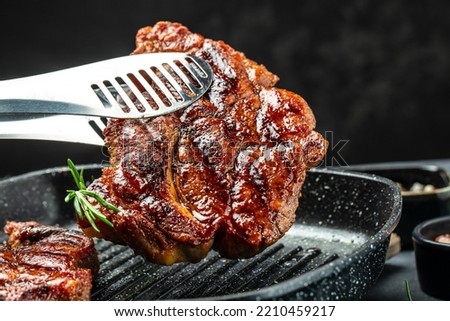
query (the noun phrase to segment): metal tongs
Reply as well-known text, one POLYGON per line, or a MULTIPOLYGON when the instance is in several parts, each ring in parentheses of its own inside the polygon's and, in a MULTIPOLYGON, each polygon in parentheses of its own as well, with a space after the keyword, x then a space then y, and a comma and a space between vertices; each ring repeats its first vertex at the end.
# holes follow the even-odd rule
POLYGON ((170 113, 190 105, 202 96, 209 88, 213 79, 213 73, 209 65, 202 59, 193 55, 184 53, 151 53, 116 58, 40 75, 10 80, 0 81, 0 138, 22 138, 67 141, 103 145, 101 134, 106 118, 137 118, 154 117, 170 113))

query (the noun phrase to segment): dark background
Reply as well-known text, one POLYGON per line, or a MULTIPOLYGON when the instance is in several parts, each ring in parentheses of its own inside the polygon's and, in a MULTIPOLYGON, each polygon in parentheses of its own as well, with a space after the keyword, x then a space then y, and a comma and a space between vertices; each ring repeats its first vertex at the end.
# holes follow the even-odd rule
MULTIPOLYGON (((128 54, 134 49, 134 36, 139 28, 164 20, 181 22, 192 30, 210 38, 223 40, 281 77, 279 86, 299 93, 308 101, 316 116, 318 131, 327 135, 333 145, 347 141, 346 145, 340 144, 329 156, 338 155, 348 164, 426 159, 450 158, 450 147, 448 130, 450 99, 450 1, 444 0, 413 1, 409 0, 357 1, 287 0, 245 1, 181 1, 136 1, 100 0, 78 1, 33 1, 3 1, 0 13, 0 79, 30 75, 128 54)), ((100 149, 96 148, 32 142, 17 142, 0 142, 1 160, 3 167, 17 167, 19 163, 28 171, 30 162, 36 167, 49 165, 63 165, 67 156, 76 153, 81 161, 96 161, 100 149)))

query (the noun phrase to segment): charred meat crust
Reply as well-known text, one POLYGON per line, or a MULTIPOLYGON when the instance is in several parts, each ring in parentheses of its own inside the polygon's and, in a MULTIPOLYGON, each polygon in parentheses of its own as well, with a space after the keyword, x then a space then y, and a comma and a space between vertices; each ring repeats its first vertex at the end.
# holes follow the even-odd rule
POLYGON ((33 221, 28 222, 7 222, 4 229, 9 236, 7 245, 0 245, 0 300, 90 300, 92 281, 99 269, 99 263, 92 239, 80 232, 52 226, 45 226, 33 221))
MULTIPOLYGON (((319 133, 314 131, 315 123, 314 115, 306 102, 299 95, 275 87, 278 77, 221 41, 214 41, 194 33, 179 23, 159 22, 155 26, 142 28, 137 34, 134 54, 171 51, 189 52, 205 59, 214 71, 214 81, 206 95, 189 107, 169 115, 152 119, 126 120, 109 120, 105 133, 105 142, 111 156, 110 165, 89 188, 121 208, 119 215, 100 208, 114 225, 114 230, 100 224, 101 232, 98 236, 128 245, 141 255, 154 262, 168 265, 183 261, 198 262, 212 247, 225 257, 232 258, 253 256, 282 237, 293 224, 302 186, 307 170, 322 161, 328 144, 319 133)), ((80 222, 80 226, 88 233, 92 232, 86 222, 80 222)))

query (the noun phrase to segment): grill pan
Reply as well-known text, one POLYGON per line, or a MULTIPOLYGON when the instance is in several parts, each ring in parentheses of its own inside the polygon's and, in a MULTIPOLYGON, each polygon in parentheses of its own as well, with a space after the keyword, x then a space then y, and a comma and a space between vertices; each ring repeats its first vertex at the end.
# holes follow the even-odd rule
MULTIPOLYGON (((168 267, 153 264, 134 254, 131 248, 96 239, 96 246, 101 264, 99 275, 93 283, 92 300, 169 300, 186 299, 219 300, 359 300, 375 282, 383 268, 390 235, 400 219, 401 197, 397 187, 392 181, 373 175, 321 168, 310 171, 305 182, 295 224, 281 240, 252 259, 233 260, 223 259, 213 252, 198 264, 178 264, 168 267)), ((76 229, 72 205, 64 203, 65 190, 73 187, 72 177, 64 166, 16 176, 0 181, 0 224, 4 225, 6 220, 36 220, 44 224, 53 224, 76 229)), ((97 165, 85 165, 85 178, 99 177, 101 167, 97 165)), ((0 242, 8 237, 0 231, 0 242)))

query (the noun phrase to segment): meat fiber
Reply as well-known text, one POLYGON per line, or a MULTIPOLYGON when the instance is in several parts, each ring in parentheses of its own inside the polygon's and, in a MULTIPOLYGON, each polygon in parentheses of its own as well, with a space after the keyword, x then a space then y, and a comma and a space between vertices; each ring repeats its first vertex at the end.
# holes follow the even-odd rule
POLYGON ((278 77, 221 41, 215 41, 191 32, 179 23, 159 22, 155 26, 142 28, 137 34, 135 54, 155 52, 186 52, 199 56, 208 62, 214 71, 213 83, 206 95, 189 107, 169 115, 151 119, 110 119, 104 132, 106 145, 110 154, 110 165, 89 188, 121 208, 121 213, 114 213, 98 207, 114 225, 113 229, 97 221, 101 232, 97 233, 84 221, 79 222, 81 228, 88 234, 127 244, 150 261, 167 265, 185 261, 196 262, 205 257, 210 249, 214 249, 227 258, 243 258, 253 256, 280 239, 293 224, 303 182, 308 169, 320 163, 325 154, 327 143, 315 130, 315 119, 311 110, 303 98, 289 91, 275 88, 278 77))
POLYGON ((0 245, 0 300, 90 300, 93 277, 98 273, 99 263, 92 239, 77 231, 73 231, 62 228, 42 225, 35 222, 8 222, 3 230, 10 235, 7 245, 0 245))

